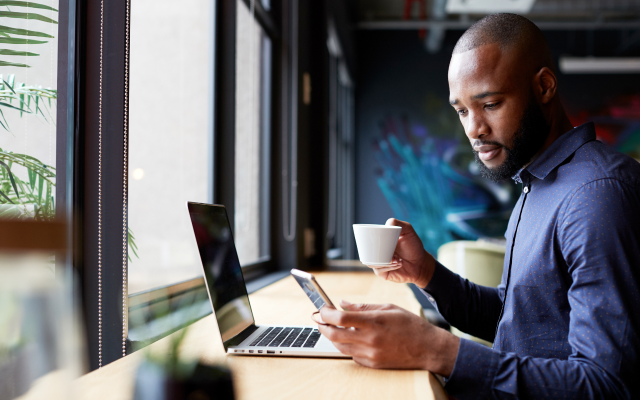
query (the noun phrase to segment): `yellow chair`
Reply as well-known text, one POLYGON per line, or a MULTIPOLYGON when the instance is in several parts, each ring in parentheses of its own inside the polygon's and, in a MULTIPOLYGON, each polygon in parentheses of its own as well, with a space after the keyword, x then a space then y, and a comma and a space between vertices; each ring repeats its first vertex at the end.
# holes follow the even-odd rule
MULTIPOLYGON (((440 263, 452 271, 474 283, 491 287, 497 287, 501 281, 504 260, 506 248, 504 244, 496 243, 483 240, 476 241, 455 241, 444 244, 438 250, 437 258, 440 263)), ((492 347, 491 343, 462 332, 452 326, 451 331, 458 336, 469 339, 474 341, 492 347)))

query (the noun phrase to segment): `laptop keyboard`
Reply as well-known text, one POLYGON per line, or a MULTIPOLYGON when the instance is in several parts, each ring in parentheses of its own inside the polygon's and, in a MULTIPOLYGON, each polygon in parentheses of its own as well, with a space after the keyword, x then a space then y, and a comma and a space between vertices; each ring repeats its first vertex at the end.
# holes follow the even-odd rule
POLYGON ((269 327, 262 334, 251 343, 248 346, 283 347, 302 347, 313 348, 317 343, 321 335, 317 329, 309 328, 269 327))

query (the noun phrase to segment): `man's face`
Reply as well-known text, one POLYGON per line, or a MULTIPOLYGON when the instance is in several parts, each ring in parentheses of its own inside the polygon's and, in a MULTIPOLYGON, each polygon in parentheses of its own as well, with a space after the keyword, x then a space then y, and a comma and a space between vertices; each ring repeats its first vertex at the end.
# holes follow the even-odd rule
POLYGON ((528 65, 518 65, 516 52, 503 52, 497 44, 490 44, 462 53, 456 54, 452 57, 449 70, 450 102, 458 114, 466 134, 470 141, 477 161, 484 176, 495 181, 500 181, 510 178, 521 168, 528 164, 542 146, 549 133, 549 127, 531 89, 531 75, 527 73, 528 65))

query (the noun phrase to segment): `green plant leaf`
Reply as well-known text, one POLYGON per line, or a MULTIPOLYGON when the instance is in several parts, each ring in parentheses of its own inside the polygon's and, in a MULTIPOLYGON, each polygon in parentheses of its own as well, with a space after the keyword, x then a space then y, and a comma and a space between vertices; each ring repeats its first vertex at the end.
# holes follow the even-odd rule
MULTIPOLYGON (((15 163, 33 171, 37 174, 44 176, 48 181, 50 177, 51 178, 55 178, 55 168, 49 166, 43 165, 43 163, 37 159, 28 155, 11 153, 10 152, 0 151, 0 160, 5 160, 9 164, 9 168, 12 168, 12 164, 15 163)), ((50 182, 55 185, 51 180, 50 182)))
POLYGON ((27 7, 48 10, 58 12, 58 10, 49 6, 37 3, 30 2, 26 1, 10 0, 1 0, 0 2, 0 6, 4 6, 27 7))
POLYGON ((0 25, 0 32, 24 36, 32 36, 39 37, 54 38, 54 36, 41 32, 34 31, 23 29, 15 28, 7 27, 9 26, 0 25))
POLYGON ((27 13, 8 11, 0 11, 0 17, 11 18, 15 18, 33 20, 37 20, 49 23, 58 24, 58 22, 52 19, 39 14, 33 13, 27 13))
POLYGON ((20 108, 14 106, 10 104, 4 102, 0 102, 0 106, 2 106, 18 110, 18 111, 30 113, 32 112, 27 109, 28 110, 24 110, 20 108))
POLYGON ((9 132, 11 132, 9 125, 7 121, 1 108, 0 109, 0 116, 4 121, 4 123, 0 121, 0 124, 2 124, 3 128, 9 132))
POLYGON ((15 204, 5 193, 0 190, 0 195, 6 199, 9 203, 14 204, 15 204))
MULTIPOLYGON (((13 83, 15 82, 8 83, 10 82, 7 82, 0 76, 1 81, 8 86, 12 93, 16 94, 15 90, 13 88, 13 83)), ((9 80, 11 81, 14 76, 13 74, 9 76, 9 80)))
MULTIPOLYGON (((13 209, 19 216, 33 218, 37 220, 49 220, 55 217, 55 200, 52 195, 53 188, 56 185, 52 179, 55 179, 55 168, 46 165, 34 157, 23 154, 17 154, 0 150, 0 164, 5 168, 0 168, 0 189, 17 208, 13 209), (25 183, 17 176, 13 175, 11 171, 14 165, 19 165, 26 168, 30 179, 34 178, 36 185, 32 186, 32 182, 25 183), (10 189, 11 185, 16 193, 16 197, 12 194, 10 189), (9 185, 9 178, 14 177, 16 179, 9 185), (33 186, 37 186, 36 190, 33 186)), ((0 205, 0 214, 5 215, 4 210, 0 205)), ((0 196, 0 204, 5 197, 0 196)), ((13 214, 7 214, 8 217, 13 214)))
POLYGON ((25 105, 24 100, 25 96, 22 92, 19 97, 20 103, 20 117, 24 116, 23 115, 23 105, 25 105))
POLYGON ((21 67, 30 68, 30 66, 25 64, 15 63, 8 62, 4 61, 0 61, 0 66, 8 66, 21 67))
POLYGON ((19 207, 21 206, 17 205, 8 205, 4 204, 6 205, 0 205, 0 218, 3 219, 8 219, 19 218, 21 214, 19 207))
POLYGON ((38 204, 42 203, 43 192, 44 180, 42 176, 38 176, 38 204))
POLYGON ((4 167, 6 170, 10 179, 10 181, 12 185, 17 197, 19 198, 19 195, 15 180, 12 172, 10 166, 5 163, 1 161, 0 162, 0 166, 4 167))
POLYGON ((28 171, 29 183, 32 190, 35 188, 36 179, 36 175, 34 171, 30 169, 28 169, 28 171))
POLYGON ((38 55, 40 54, 23 51, 18 51, 6 49, 0 49, 0 55, 19 56, 40 56, 38 55))
MULTIPOLYGON (((40 96, 35 96, 34 102, 35 104, 35 112, 37 115, 39 108, 39 100, 40 96)), ((45 117, 45 121, 46 119, 46 117, 44 115, 44 114, 41 109, 40 112, 43 117, 45 117)))
POLYGON ((48 181, 46 187, 45 204, 45 208, 48 209, 52 208, 51 205, 53 198, 51 195, 51 190, 52 192, 51 185, 48 181))
MULTIPOLYGON (((139 259, 139 257, 136 250, 138 250, 137 246, 135 242, 135 237, 132 230, 129 228, 127 228, 128 233, 127 238, 128 245, 129 249, 133 252, 135 256, 139 259)), ((131 257, 128 253, 127 255, 129 262, 133 262, 131 257)))
POLYGON ((6 37, 0 37, 0 44, 25 44, 30 45, 43 44, 48 43, 48 41, 44 41, 31 39, 19 38, 12 38, 8 35, 5 33, 0 32, 0 36, 1 35, 6 37))

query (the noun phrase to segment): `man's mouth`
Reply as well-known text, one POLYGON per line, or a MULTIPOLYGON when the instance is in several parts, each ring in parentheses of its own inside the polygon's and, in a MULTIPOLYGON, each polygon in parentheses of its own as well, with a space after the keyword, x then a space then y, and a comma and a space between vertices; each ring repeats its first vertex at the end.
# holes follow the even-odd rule
POLYGON ((483 145, 473 148, 477 152, 480 159, 485 162, 490 160, 496 157, 500 152, 503 146, 493 145, 483 145))

